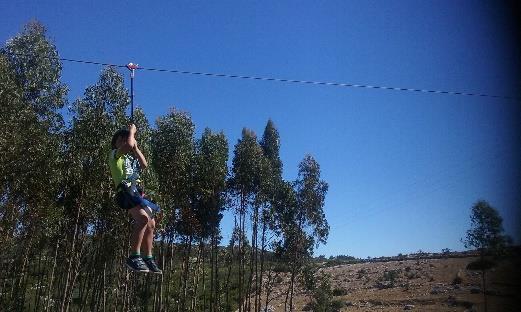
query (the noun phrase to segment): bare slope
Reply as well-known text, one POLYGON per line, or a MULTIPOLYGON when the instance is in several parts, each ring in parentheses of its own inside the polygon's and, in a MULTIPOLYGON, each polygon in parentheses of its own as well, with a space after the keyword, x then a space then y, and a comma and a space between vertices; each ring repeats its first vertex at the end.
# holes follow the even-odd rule
MULTIPOLYGON (((431 259, 396 261, 373 263, 363 263, 325 268, 320 270, 331 275, 332 286, 339 293, 345 290, 346 295, 333 297, 336 300, 340 300, 345 303, 345 307, 340 311, 401 311, 408 309, 415 311, 483 311, 483 296, 481 288, 481 273, 466 270, 466 265, 478 258, 464 258, 431 259)), ((521 262, 519 258, 511 258, 501 262, 498 266, 487 273, 487 286, 489 311, 521 311, 521 262)), ((274 290, 270 304, 274 311, 284 311, 285 292, 288 284, 288 274, 282 274, 274 290)), ((302 289, 298 289, 294 301, 296 305, 295 311, 302 311, 306 304, 310 302, 310 297, 302 289)))

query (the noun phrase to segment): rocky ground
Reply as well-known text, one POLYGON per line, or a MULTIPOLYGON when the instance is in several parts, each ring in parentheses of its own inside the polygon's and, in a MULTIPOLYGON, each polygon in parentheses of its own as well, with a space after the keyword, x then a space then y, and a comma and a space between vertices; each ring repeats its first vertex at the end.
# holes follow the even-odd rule
MULTIPOLYGON (((430 259, 395 261, 375 263, 363 263, 324 268, 320 270, 331 275, 332 288, 335 292, 334 300, 341 300, 344 306, 340 311, 401 311, 405 310, 420 311, 484 311, 484 299, 481 286, 481 273, 473 271, 466 270, 467 264, 478 258, 449 258, 447 259, 430 259)), ((521 262, 519 258, 511 258, 501 262, 498 266, 487 272, 487 291, 488 311, 521 311, 521 262)), ((285 294, 289 281, 287 274, 282 274, 273 292, 269 305, 272 311, 284 311, 284 304, 285 294)), ((311 299, 302 289, 298 289, 294 300, 296 311, 302 311, 311 299)))

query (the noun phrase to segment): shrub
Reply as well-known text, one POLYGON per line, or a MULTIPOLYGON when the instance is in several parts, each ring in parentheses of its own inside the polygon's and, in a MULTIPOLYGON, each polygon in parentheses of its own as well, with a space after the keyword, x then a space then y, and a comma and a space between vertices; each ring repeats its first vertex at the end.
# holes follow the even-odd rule
POLYGON ((345 305, 345 303, 343 301, 339 300, 333 300, 330 305, 331 311, 333 312, 337 312, 341 310, 345 305))
POLYGON ((291 271, 289 266, 286 264, 281 263, 277 263, 274 267, 273 270, 274 272, 279 273, 284 273, 289 272, 291 271))
POLYGON ((399 270, 391 270, 389 271, 385 271, 383 276, 383 280, 391 282, 393 284, 394 284, 399 275, 399 270))
POLYGON ((342 296, 347 295, 347 290, 342 288, 337 288, 333 289, 333 293, 332 291, 333 296, 342 296))
POLYGON ((468 270, 483 271, 488 270, 496 265, 496 263, 492 261, 484 259, 482 260, 477 260, 472 262, 467 265, 466 269, 468 270))
POLYGON ((302 311, 313 311, 313 305, 310 301, 310 303, 308 303, 305 305, 304 306, 302 309, 302 311))
POLYGON ((327 267, 332 267, 348 263, 340 260, 336 260, 336 259, 334 260, 328 260, 325 264, 324 266, 327 267))
POLYGON ((325 274, 321 274, 321 275, 317 277, 316 285, 317 285, 313 291, 313 300, 312 305, 313 311, 331 311, 330 308, 332 301, 332 293, 330 280, 330 276, 325 274))
POLYGON ((315 275, 316 271, 316 267, 309 265, 308 265, 303 268, 302 273, 302 283, 305 289, 309 291, 312 291, 316 286, 315 275))
POLYGON ((452 284, 455 285, 462 284, 463 281, 461 277, 459 276, 457 276, 453 279, 452 284))
POLYGON ((366 275, 368 273, 367 270, 363 269, 361 269, 357 271, 357 278, 359 279, 366 275))

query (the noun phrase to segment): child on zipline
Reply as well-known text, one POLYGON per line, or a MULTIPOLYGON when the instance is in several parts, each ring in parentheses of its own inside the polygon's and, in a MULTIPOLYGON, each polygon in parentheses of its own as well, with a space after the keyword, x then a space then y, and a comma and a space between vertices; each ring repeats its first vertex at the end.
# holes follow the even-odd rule
POLYGON ((144 156, 138 147, 135 136, 137 129, 135 125, 131 124, 128 129, 122 129, 117 131, 114 135, 111 142, 112 148, 109 158, 109 167, 117 190, 116 197, 117 204, 123 209, 127 210, 134 222, 131 238, 131 254, 126 260, 126 266, 132 270, 140 272, 151 272, 161 274, 162 272, 157 265, 152 254, 155 224, 154 216, 150 214, 144 209, 150 209, 143 204, 142 193, 135 190, 135 172, 136 169, 133 165, 133 157, 137 158, 141 168, 147 168, 147 162, 144 156), (141 254, 141 246, 146 253, 142 258, 141 254))

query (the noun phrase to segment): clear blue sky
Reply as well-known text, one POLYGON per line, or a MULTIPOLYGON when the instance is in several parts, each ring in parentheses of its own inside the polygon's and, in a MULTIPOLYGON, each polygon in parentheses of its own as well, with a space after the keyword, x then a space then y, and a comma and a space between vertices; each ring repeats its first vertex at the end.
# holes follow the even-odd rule
MULTIPOLYGON (((298 164, 307 152, 320 162, 323 178, 330 184, 325 210, 331 229, 328 243, 317 250, 316 254, 347 254, 359 257, 393 255, 418 251, 439 251, 443 248, 464 249, 460 241, 469 226, 469 215, 472 204, 479 199, 488 200, 503 215, 505 230, 520 244, 521 170, 520 103, 501 99, 291 84, 191 76, 139 71, 136 80, 136 103, 144 108, 151 122, 174 106, 190 112, 199 132, 206 127, 225 132, 233 149, 243 127, 251 128, 260 136, 268 119, 272 117, 281 135, 281 152, 285 179, 295 179, 298 164)), ((4 41, 18 33, 26 22, 34 18, 45 24, 62 57, 125 64, 131 61, 144 66, 212 72, 417 88, 463 91, 520 97, 520 46, 513 34, 515 26, 505 9, 492 3, 467 1, 171 1, 1 1, 0 40, 4 41)), ((63 81, 70 85, 70 101, 82 96, 85 86, 95 83, 101 70, 99 66, 64 63, 63 81)), ((224 238, 229 237, 232 220, 228 214, 224 221, 224 238)))

